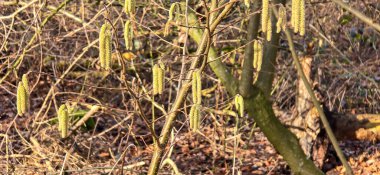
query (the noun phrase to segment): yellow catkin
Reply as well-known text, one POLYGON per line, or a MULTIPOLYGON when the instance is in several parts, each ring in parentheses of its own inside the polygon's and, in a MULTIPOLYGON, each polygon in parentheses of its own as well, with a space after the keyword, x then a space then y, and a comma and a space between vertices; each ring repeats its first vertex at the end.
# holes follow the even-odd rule
POLYGON ((244 3, 247 8, 250 8, 250 0, 244 0, 244 3))
POLYGON ((197 76, 197 70, 195 70, 192 74, 192 95, 193 103, 196 104, 197 104, 198 97, 197 96, 197 92, 196 94, 197 90, 197 80, 196 82, 197 76))
POLYGON ((239 94, 238 93, 235 97, 234 101, 236 110, 238 111, 239 115, 239 116, 243 116, 244 112, 244 101, 243 97, 239 94))
POLYGON ((18 115, 22 115, 26 113, 27 109, 27 94, 22 82, 19 82, 17 90, 17 109, 18 115))
POLYGON ((267 32, 267 28, 268 26, 267 21, 268 23, 269 7, 269 0, 262 0, 262 7, 261 22, 262 32, 267 32))
POLYGON ((106 23, 102 25, 99 35, 99 54, 100 64, 102 68, 104 68, 106 64, 106 43, 107 31, 108 26, 106 23))
POLYGON ((124 7, 124 9, 127 14, 132 13, 136 12, 135 11, 135 8, 136 4, 135 0, 125 0, 124 7))
POLYGON ((61 131, 61 138, 65 138, 67 137, 68 129, 69 116, 66 105, 64 104, 62 104, 59 109, 58 114, 58 119, 59 123, 58 130, 61 131))
POLYGON ((294 27, 295 25, 294 21, 296 20, 294 20, 295 16, 295 5, 297 0, 291 0, 291 26, 294 27))
POLYGON ((303 36, 305 35, 305 0, 299 0, 301 1, 300 4, 300 15, 299 19, 300 17, 299 22, 300 20, 299 29, 300 35, 303 36))
POLYGON ((287 18, 286 7, 285 6, 281 5, 280 9, 282 12, 282 14, 281 14, 283 17, 282 26, 281 26, 283 31, 287 30, 286 29, 287 22, 287 18))
POLYGON ((202 96, 202 91, 201 93, 202 89, 201 74, 201 70, 198 70, 197 73, 197 80, 196 78, 197 84, 197 95, 198 101, 197 99, 197 104, 201 104, 202 96))
POLYGON ((23 74, 22 79, 23 85, 27 94, 30 93, 29 88, 29 83, 28 79, 27 74, 23 74))
POLYGON ((202 87, 201 82, 201 71, 199 70, 195 70, 192 75, 192 86, 193 102, 195 104, 201 104, 202 95, 201 92, 202 87))
POLYGON ((258 71, 262 70, 261 69, 262 59, 262 47, 261 43, 257 40, 255 40, 254 43, 254 60, 253 67, 258 71))
POLYGON ((62 121, 61 121, 64 110, 66 110, 66 108, 67 108, 65 104, 63 104, 59 107, 58 112, 58 116, 57 114, 58 122, 58 131, 61 131, 62 125, 62 121))
POLYGON ((125 0, 124 3, 124 9, 125 13, 129 14, 129 8, 130 10, 129 5, 131 0, 125 0))
POLYGON ((263 47, 261 43, 258 43, 258 45, 257 50, 258 48, 257 57, 257 61, 258 59, 257 64, 257 71, 260 71, 261 69, 263 57, 263 47))
POLYGON ((281 30, 285 30, 286 22, 286 10, 284 6, 282 5, 281 5, 278 11, 278 19, 276 25, 276 32, 279 33, 280 33, 281 30))
POLYGON ((158 94, 162 94, 164 89, 164 81, 165 75, 164 68, 160 67, 158 69, 158 78, 157 76, 158 82, 158 94))
POLYGON ((257 69, 258 54, 258 42, 256 39, 254 42, 254 47, 253 45, 254 51, 254 57, 253 64, 253 68, 257 69))
POLYGON ((168 21, 172 21, 174 18, 174 14, 176 9, 177 3, 172 3, 169 10, 169 17, 168 21))
POLYGON ((193 105, 190 110, 189 117, 190 124, 190 128, 193 129, 194 125, 194 113, 195 109, 194 106, 196 105, 193 105))
POLYGON ((196 104, 192 106, 190 110, 190 127, 194 132, 198 130, 200 126, 200 105, 198 104, 196 104))
POLYGON ((111 66, 112 58, 112 39, 110 34, 106 34, 106 44, 105 48, 106 52, 105 69, 108 70, 110 70, 111 66))
POLYGON ((27 75, 28 74, 23 74, 22 79, 23 84, 25 91, 26 95, 26 99, 25 104, 26 102, 25 106, 26 104, 26 109, 28 109, 29 101, 29 96, 30 92, 29 85, 29 81, 27 75))
POLYGON ((132 40, 133 38, 133 32, 130 20, 127 20, 125 24, 124 31, 124 36, 126 48, 128 50, 132 50, 133 46, 132 48, 133 44, 132 40))
POLYGON ((279 15, 278 18, 276 25, 276 33, 280 33, 281 32, 281 28, 283 20, 284 19, 280 16, 282 15, 279 15))
POLYGON ((297 33, 299 32, 300 20, 299 21, 300 17, 300 6, 301 0, 293 0, 294 2, 294 9, 292 10, 292 14, 293 24, 294 32, 297 33), (294 14, 294 18, 293 16, 294 14))
POLYGON ((170 22, 168 22, 165 24, 164 31, 164 37, 168 36, 170 33, 170 31, 171 27, 170 22))
POLYGON ((197 131, 200 127, 200 105, 198 104, 196 105, 195 106, 196 110, 195 111, 194 127, 194 131, 197 131))
POLYGON ((160 72, 159 68, 160 69, 158 64, 155 64, 153 67, 153 72, 152 70, 153 76, 153 95, 157 95, 159 92, 159 70, 160 72))
POLYGON ((131 0, 130 11, 133 13, 135 13, 136 9, 136 0, 131 0))
POLYGON ((17 109, 17 114, 21 116, 22 115, 21 102, 21 94, 20 96, 21 92, 20 87, 19 88, 20 84, 17 89, 17 107, 16 105, 17 109))
POLYGON ((271 15, 272 17, 271 12, 269 12, 267 20, 268 20, 267 22, 267 26, 266 37, 267 41, 271 41, 272 35, 272 30, 271 17, 271 15))

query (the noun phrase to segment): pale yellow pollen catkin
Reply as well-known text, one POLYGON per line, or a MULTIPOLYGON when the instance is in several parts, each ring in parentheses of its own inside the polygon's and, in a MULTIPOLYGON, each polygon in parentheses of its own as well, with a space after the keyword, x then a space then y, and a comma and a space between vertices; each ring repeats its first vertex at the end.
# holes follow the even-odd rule
POLYGON ((190 110, 189 117, 190 124, 190 128, 193 129, 194 127, 194 117, 195 107, 194 106, 196 105, 193 105, 190 110))
POLYGON ((234 101, 236 110, 238 111, 239 115, 239 116, 243 116, 244 114, 244 101, 243 97, 239 94, 238 93, 235 97, 234 101))
POLYGON ((106 53, 107 55, 106 46, 106 40, 108 27, 107 23, 106 23, 102 25, 99 35, 99 52, 100 66, 103 68, 105 68, 106 64, 106 53))
POLYGON ((269 7, 269 0, 262 0, 262 6, 261 21, 262 32, 267 32, 267 28, 268 26, 267 21, 268 23, 269 7))
POLYGON ((124 38, 127 51, 128 50, 132 50, 133 48, 133 41, 132 43, 133 37, 133 32, 130 20, 127 20, 125 24, 124 31, 124 38))
POLYGON ((250 6, 250 0, 244 0, 245 7, 246 6, 249 10, 250 6))
POLYGON ((129 14, 129 8, 130 10, 129 5, 131 0, 125 0, 124 3, 124 9, 125 13, 129 14))
POLYGON ((200 125, 200 106, 199 104, 195 104, 191 107, 190 112, 190 128, 191 128, 193 132, 195 132, 199 129, 200 125))
POLYGON ((158 93, 161 94, 162 94, 164 89, 164 85, 165 79, 164 80, 165 76, 165 73, 164 68, 163 68, 159 66, 158 71, 158 79, 157 77, 158 81, 158 93))
POLYGON ((22 115, 26 113, 27 109, 27 94, 24 86, 22 82, 23 81, 19 82, 17 90, 17 109, 18 115, 22 115))
POLYGON ((174 15, 177 5, 177 3, 172 3, 169 10, 169 17, 168 22, 173 20, 174 19, 174 15))
POLYGON ((193 102, 195 104, 201 104, 202 96, 201 91, 202 87, 201 82, 201 70, 198 69, 194 71, 192 75, 192 86, 193 102))
POLYGON ((253 46, 254 50, 254 54, 253 67, 255 69, 257 69, 258 55, 258 42, 259 41, 255 40, 253 46))
POLYGON ((200 110, 200 104, 195 105, 196 107, 195 114, 195 118, 194 122, 195 130, 193 131, 197 131, 200 127, 200 119, 201 115, 200 110))
POLYGON ((272 16, 271 12, 269 12, 268 17, 267 28, 266 37, 267 41, 271 41, 272 35, 272 29, 271 16, 272 16))
POLYGON ((256 70, 257 72, 261 70, 262 58, 263 55, 261 54, 263 53, 262 50, 262 44, 257 40, 255 40, 254 43, 254 61, 253 66, 256 70))
POLYGON ((27 75, 28 74, 23 74, 22 79, 23 85, 28 95, 29 92, 30 94, 29 87, 29 81, 27 75))
POLYGON ((65 104, 62 104, 59 109, 58 112, 58 119, 59 123, 58 130, 61 131, 61 138, 66 138, 68 133, 68 126, 69 120, 69 116, 67 108, 65 104))
POLYGON ((197 73, 197 80, 196 78, 197 84, 197 95, 198 101, 197 99, 197 104, 201 104, 202 96, 202 92, 201 94, 202 89, 201 74, 201 70, 198 70, 197 73))
POLYGON ((281 5, 278 11, 278 19, 276 25, 276 32, 279 33, 280 33, 281 30, 285 30, 286 22, 286 10, 284 6, 282 5, 281 5))
POLYGON ((111 34, 106 34, 106 39, 105 37, 106 41, 105 40, 106 44, 105 47, 106 53, 105 68, 106 70, 110 70, 111 66, 112 58, 112 41, 111 34))
POLYGON ((292 19, 294 20, 293 24, 294 32, 297 33, 299 32, 300 24, 300 10, 301 0, 293 0, 294 2, 294 8, 292 12, 292 19), (293 17, 294 14, 294 19, 293 17))
POLYGON ((291 0, 291 26, 294 27, 295 25, 294 21, 295 23, 295 9, 296 5, 295 5, 297 0, 291 0))
POLYGON ((281 15, 283 16, 282 25, 283 26, 281 26, 283 31, 287 30, 286 29, 287 21, 287 15, 285 6, 281 5, 280 9, 282 13, 281 15))
POLYGON ((153 95, 157 95, 159 92, 159 70, 160 72, 159 68, 160 69, 158 64, 155 64, 153 67, 153 72, 152 70, 153 74, 153 95))
POLYGON ((257 64, 257 71, 259 72, 261 69, 263 57, 263 45, 260 43, 258 43, 258 47, 257 50, 258 48, 257 61, 258 59, 257 64))
POLYGON ((300 20, 299 24, 300 22, 299 26, 300 24, 299 28, 300 26, 299 32, 300 30, 300 35, 303 36, 305 35, 305 0, 299 0, 301 1, 300 4, 300 19, 299 22, 300 20))
POLYGON ((63 113, 66 108, 66 106, 67 105, 63 104, 59 107, 58 112, 58 116, 57 114, 58 122, 58 131, 61 131, 62 129, 62 121, 61 121, 63 113))
POLYGON ((136 12, 135 11, 135 8, 136 4, 135 0, 125 0, 124 6, 124 10, 127 14, 132 13, 136 12))
POLYGON ((197 80, 196 82, 197 76, 196 71, 198 70, 195 70, 192 74, 192 95, 193 103, 196 104, 198 99, 197 95, 196 91, 197 93, 197 80))

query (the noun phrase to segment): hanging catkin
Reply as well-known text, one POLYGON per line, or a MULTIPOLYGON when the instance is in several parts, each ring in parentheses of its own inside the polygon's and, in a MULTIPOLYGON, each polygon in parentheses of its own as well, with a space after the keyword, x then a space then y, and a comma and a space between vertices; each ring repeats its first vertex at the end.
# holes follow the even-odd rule
POLYGON ((245 7, 246 6, 249 10, 250 6, 250 0, 244 0, 245 7))
POLYGON ((262 59, 262 47, 261 43, 257 40, 255 40, 254 43, 254 59, 253 66, 257 71, 258 73, 261 69, 262 59))
POLYGON ((27 94, 30 93, 29 88, 29 83, 28 79, 27 74, 23 74, 22 79, 23 85, 27 94))
POLYGON ((177 5, 177 3, 172 3, 170 7, 169 13, 169 17, 168 22, 172 21, 173 20, 175 15, 174 16, 177 5))
POLYGON ((101 68, 105 68, 106 64, 106 56, 107 54, 106 45, 108 25, 107 23, 104 23, 101 28, 99 35, 99 55, 101 68))
POLYGON ((135 0, 125 0, 124 6, 124 10, 127 14, 132 13, 136 12, 135 11, 135 5, 136 7, 135 3, 136 4, 135 0))
POLYGON ((294 5, 294 9, 293 6, 292 7, 292 23, 294 30, 295 33, 298 33, 299 32, 300 24, 300 10, 301 0, 293 0, 291 1, 295 1, 291 3, 293 4, 291 5, 294 5))
POLYGON ((106 57, 105 64, 105 68, 106 70, 110 70, 111 66, 112 58, 112 42, 111 35, 112 34, 108 33, 107 32, 105 40, 106 44, 105 46, 106 54, 105 59, 106 57))
POLYGON ((263 8, 261 14, 261 29, 263 32, 267 32, 268 23, 269 7, 269 0, 263 0, 262 2, 262 6, 263 8))
POLYGON ((153 95, 157 95, 159 92, 159 69, 160 69, 158 64, 155 64, 153 67, 153 72, 152 70, 153 78, 153 95))
POLYGON ((299 0, 301 1, 300 4, 300 18, 299 22, 300 20, 299 24, 300 22, 299 27, 300 27, 299 32, 300 30, 300 35, 303 36, 305 35, 305 0, 299 0))
POLYGON ((269 0, 262 0, 262 7, 261 22, 262 32, 267 32, 268 23, 269 7, 269 0))
POLYGON ((67 108, 65 104, 62 104, 59 109, 58 112, 58 120, 59 124, 58 126, 58 130, 61 131, 61 138, 65 138, 67 137, 68 129, 69 116, 67 108))
POLYGON ((243 97, 239 94, 238 93, 235 97, 234 101, 236 110, 238 111, 239 115, 239 116, 243 116, 244 112, 244 101, 243 97))
POLYGON ((164 66, 161 66, 161 63, 158 70, 158 93, 161 94, 162 94, 164 89, 165 75, 165 70, 164 66))
POLYGON ((259 72, 261 69, 263 57, 263 45, 260 43, 258 43, 258 48, 257 61, 258 59, 257 66, 257 71, 259 72))
POLYGON ((279 33, 280 33, 281 30, 285 31, 286 29, 286 8, 282 5, 281 5, 278 11, 278 18, 276 26, 276 32, 279 33))
POLYGON ((195 104, 201 104, 202 96, 201 89, 202 91, 201 78, 201 70, 198 69, 194 71, 192 75, 192 86, 193 102, 195 104))
POLYGON ((267 26, 266 37, 267 41, 271 41, 272 35, 272 26, 271 19, 272 13, 270 12, 269 11, 268 16, 267 21, 268 19, 267 26))
POLYGON ((198 130, 200 126, 200 105, 198 104, 196 104, 192 106, 190 110, 190 127, 192 130, 194 132, 198 130))
POLYGON ((22 115, 26 113, 27 109, 27 94, 24 86, 23 85, 22 81, 20 82, 19 82, 17 90, 17 109, 18 115, 22 115))
POLYGON ((254 52, 253 67, 255 69, 257 69, 258 55, 258 42, 259 41, 255 40, 253 46, 254 50, 253 48, 254 52))
POLYGON ((130 20, 127 20, 125 24, 124 31, 124 36, 126 48, 127 50, 131 50, 133 49, 132 45, 133 47, 133 32, 130 20))
POLYGON ((27 75, 28 74, 23 74, 22 78, 23 86, 25 90, 26 96, 25 100, 26 110, 28 110, 29 102, 29 96, 30 92, 29 87, 29 81, 27 75))

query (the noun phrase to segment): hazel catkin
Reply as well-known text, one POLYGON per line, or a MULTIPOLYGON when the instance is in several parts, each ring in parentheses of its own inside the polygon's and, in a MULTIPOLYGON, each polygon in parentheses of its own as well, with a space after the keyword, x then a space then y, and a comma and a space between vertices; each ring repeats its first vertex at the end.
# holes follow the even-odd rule
POLYGON ((59 109, 58 112, 58 121, 59 125, 58 126, 58 130, 61 131, 61 138, 66 138, 68 133, 68 126, 69 120, 69 116, 67 108, 65 104, 62 104, 59 109))
POLYGON ((194 71, 192 75, 192 86, 193 102, 195 104, 201 104, 202 97, 202 93, 201 76, 201 70, 198 69, 194 71))
POLYGON ((269 0, 262 0, 262 6, 261 21, 262 32, 265 32, 263 33, 267 32, 268 23, 269 7, 269 0))
POLYGON ((133 32, 130 20, 127 20, 124 27, 124 38, 127 51, 128 50, 132 50, 133 48, 133 32))
POLYGON ((22 115, 26 113, 27 109, 27 94, 24 86, 22 82, 23 81, 19 82, 17 90, 17 109, 18 115, 22 115))
POLYGON ((99 35, 99 54, 100 64, 101 68, 105 68, 106 66, 106 57, 107 53, 106 46, 107 38, 106 40, 108 33, 107 35, 108 29, 109 27, 107 23, 104 23, 101 28, 99 35))
POLYGON ((237 94, 234 99, 235 107, 239 114, 239 116, 243 116, 244 114, 244 101, 243 97, 239 94, 237 94))

